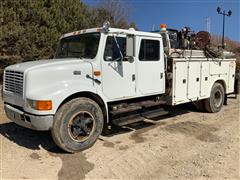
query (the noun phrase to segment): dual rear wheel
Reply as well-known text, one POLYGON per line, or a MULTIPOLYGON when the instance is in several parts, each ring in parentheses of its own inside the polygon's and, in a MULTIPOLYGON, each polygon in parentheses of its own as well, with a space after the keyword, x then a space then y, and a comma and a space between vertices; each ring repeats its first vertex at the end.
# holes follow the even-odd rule
POLYGON ((215 83, 212 88, 211 91, 210 97, 207 99, 201 100, 196 102, 195 105, 199 111, 206 111, 211 113, 215 113, 220 111, 224 103, 225 94, 223 86, 219 83, 215 83))

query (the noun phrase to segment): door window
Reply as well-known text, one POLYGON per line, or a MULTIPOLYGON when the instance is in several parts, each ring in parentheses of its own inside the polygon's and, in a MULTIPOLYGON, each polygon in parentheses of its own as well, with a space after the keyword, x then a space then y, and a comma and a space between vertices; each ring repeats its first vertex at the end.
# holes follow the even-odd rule
POLYGON ((107 61, 115 61, 122 60, 121 55, 122 52, 122 56, 125 57, 126 53, 126 38, 124 37, 116 37, 116 39, 112 36, 108 36, 106 43, 104 54, 104 60, 107 61))
POLYGON ((157 40, 148 40, 142 39, 141 42, 140 50, 139 55, 139 60, 142 61, 158 61, 160 56, 160 42, 157 40))

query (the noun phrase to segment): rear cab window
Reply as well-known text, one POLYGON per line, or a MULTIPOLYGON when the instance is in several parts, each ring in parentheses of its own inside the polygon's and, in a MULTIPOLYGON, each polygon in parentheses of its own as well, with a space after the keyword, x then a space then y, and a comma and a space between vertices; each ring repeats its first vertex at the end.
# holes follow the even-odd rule
POLYGON ((139 60, 142 61, 158 61, 160 58, 160 41, 158 40, 142 39, 141 41, 139 55, 139 60))

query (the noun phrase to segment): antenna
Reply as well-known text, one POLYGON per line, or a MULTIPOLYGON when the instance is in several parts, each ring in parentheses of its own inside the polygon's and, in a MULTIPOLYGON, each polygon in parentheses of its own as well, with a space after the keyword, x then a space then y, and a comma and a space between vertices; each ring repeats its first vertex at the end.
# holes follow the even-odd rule
POLYGON ((210 33, 211 33, 211 18, 209 17, 207 17, 205 21, 206 25, 205 23, 205 30, 210 33))

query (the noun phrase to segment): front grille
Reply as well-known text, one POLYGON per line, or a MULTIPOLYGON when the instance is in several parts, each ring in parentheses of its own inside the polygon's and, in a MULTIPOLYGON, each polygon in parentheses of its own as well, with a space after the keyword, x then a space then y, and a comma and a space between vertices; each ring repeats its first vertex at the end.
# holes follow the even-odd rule
POLYGON ((7 91, 21 95, 23 95, 23 72, 8 70, 6 70, 5 73, 5 81, 4 79, 5 87, 5 91, 7 91))

